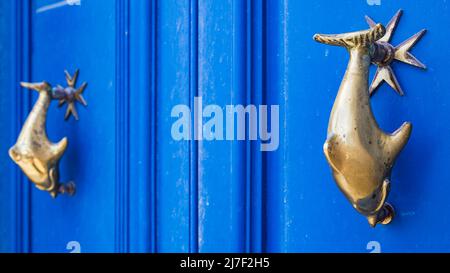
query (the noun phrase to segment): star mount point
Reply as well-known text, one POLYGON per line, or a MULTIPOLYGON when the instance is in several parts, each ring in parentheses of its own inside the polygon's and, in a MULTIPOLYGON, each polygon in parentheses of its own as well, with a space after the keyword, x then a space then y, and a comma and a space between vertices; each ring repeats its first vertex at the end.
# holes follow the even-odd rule
MULTIPOLYGON (((395 60, 420 68, 426 69, 426 66, 415 57, 410 51, 419 40, 423 37, 427 30, 422 30, 409 38, 399 45, 394 47, 390 42, 397 26, 404 11, 399 10, 393 17, 386 26, 386 34, 379 40, 375 44, 376 47, 382 47, 388 55, 387 59, 380 62, 372 62, 378 66, 373 80, 368 91, 372 96, 384 81, 401 96, 405 95, 390 64, 395 60)), ((366 20, 370 27, 372 27, 376 25, 375 21, 368 16, 366 16, 366 20)))
POLYGON ((75 88, 79 73, 78 68, 72 77, 66 69, 65 71, 66 81, 68 86, 65 88, 59 85, 53 89, 54 98, 59 100, 58 106, 61 107, 67 103, 67 107, 65 115, 65 120, 69 119, 71 115, 76 119, 74 120, 79 120, 78 113, 76 109, 75 104, 77 101, 86 107, 87 103, 83 96, 83 93, 87 86, 87 84, 85 81, 79 88, 75 88))
POLYGON ((425 65, 416 58, 410 51, 419 40, 426 34, 427 30, 423 29, 399 45, 395 48, 395 59, 402 62, 422 69, 426 69, 426 65, 425 65))

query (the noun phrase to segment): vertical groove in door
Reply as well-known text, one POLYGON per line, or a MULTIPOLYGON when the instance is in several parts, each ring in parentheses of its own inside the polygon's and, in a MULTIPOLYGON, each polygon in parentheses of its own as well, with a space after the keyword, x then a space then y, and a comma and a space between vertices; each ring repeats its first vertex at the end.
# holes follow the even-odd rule
POLYGON ((151 180, 150 189, 151 195, 150 206, 151 206, 150 211, 151 228, 150 233, 151 243, 151 252, 155 253, 157 250, 157 207, 156 209, 157 203, 156 177, 157 163, 157 149, 156 142, 157 130, 156 121, 157 105, 156 101, 157 93, 157 85, 156 81, 157 77, 157 49, 156 45, 157 31, 157 0, 151 0, 151 36, 150 40, 151 46, 151 65, 150 69, 151 73, 151 80, 150 84, 151 88, 150 106, 151 110, 150 130, 151 144, 151 151, 150 164, 151 168, 150 173, 150 182, 151 180))
MULTIPOLYGON (((247 42, 247 59, 248 103, 257 106, 264 104, 265 82, 265 55, 264 48, 265 18, 264 14, 265 6, 265 0, 249 0, 247 5, 247 42)), ((263 163, 266 154, 260 151, 261 141, 259 140, 249 142, 249 154, 247 158, 248 181, 249 185, 247 191, 247 250, 249 252, 260 252, 264 251, 264 232, 265 228, 264 217, 264 200, 263 196, 264 190, 264 175, 265 169, 263 163)))
POLYGON ((115 213, 115 251, 120 253, 129 252, 129 184, 129 132, 130 128, 129 111, 129 22, 129 0, 117 0, 116 5, 116 92, 115 96, 116 100, 116 134, 115 138, 116 144, 116 183, 115 200, 116 204, 115 213))
MULTIPOLYGON (((31 16, 30 7, 31 9, 31 1, 24 0, 13 1, 12 9, 13 19, 12 41, 13 59, 13 74, 11 86, 15 87, 11 91, 15 93, 13 104, 14 111, 11 116, 13 120, 12 123, 14 127, 12 131, 14 132, 13 136, 16 137, 19 133, 23 123, 30 109, 30 105, 31 97, 30 92, 23 92, 19 85, 19 81, 29 81, 31 77, 30 72, 30 66, 31 16)), ((12 180, 15 185, 13 194, 13 206, 15 209, 15 219, 13 219, 13 228, 15 244, 14 252, 28 252, 32 251, 31 240, 30 236, 31 232, 30 210, 31 198, 30 189, 31 191, 31 183, 29 183, 19 168, 15 168, 12 180)), ((10 143, 14 143, 16 139, 14 138, 10 143)))
MULTIPOLYGON (((252 192, 251 194, 253 180, 251 175, 252 161, 254 155, 252 149, 252 145, 251 141, 247 140, 245 150, 246 161, 245 178, 245 226, 244 230, 245 236, 245 252, 250 252, 252 247, 251 232, 252 226, 252 192)), ((246 58, 245 63, 246 77, 245 81, 246 85, 246 92, 245 97, 246 105, 252 104, 252 65, 252 34, 252 5, 251 0, 245 0, 245 34, 246 44, 245 51, 246 58)), ((250 129, 250 124, 246 126, 250 129)))
MULTIPOLYGON (((189 191, 189 196, 190 200, 189 207, 189 232, 190 236, 189 243, 189 251, 193 253, 198 252, 198 172, 198 146, 196 141, 190 141, 190 168, 189 191)), ((198 0, 190 0, 189 29, 190 29, 189 38, 189 65, 190 63, 189 72, 189 81, 190 79, 189 88, 190 106, 191 112, 194 107, 194 99, 198 94, 198 0)), ((191 115, 191 124, 194 124, 195 115, 191 115)), ((194 135, 194 128, 192 125, 192 135, 194 135)))
MULTIPOLYGON (((260 18, 258 20, 260 27, 256 29, 260 29, 259 33, 260 37, 258 40, 260 43, 258 50, 261 57, 259 63, 261 68, 259 72, 259 76, 255 76, 258 80, 254 81, 260 84, 261 93, 259 92, 260 96, 259 100, 262 105, 267 105, 267 87, 268 83, 267 48, 267 0, 257 0, 261 1, 259 14, 260 18)), ((259 191, 255 191, 259 201, 259 206, 255 206, 259 208, 260 216, 258 219, 258 223, 261 228, 259 230, 260 234, 255 233, 258 239, 260 240, 259 245, 261 252, 267 252, 266 242, 267 240, 267 225, 268 221, 267 214, 267 177, 268 173, 267 162, 267 154, 265 153, 259 157, 260 165, 260 170, 261 180, 259 191)))

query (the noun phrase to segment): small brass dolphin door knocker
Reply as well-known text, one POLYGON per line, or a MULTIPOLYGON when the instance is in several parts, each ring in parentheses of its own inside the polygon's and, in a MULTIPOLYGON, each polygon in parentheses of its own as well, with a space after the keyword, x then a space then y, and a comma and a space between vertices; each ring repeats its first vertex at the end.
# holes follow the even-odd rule
POLYGON ((66 137, 57 143, 51 143, 47 137, 46 128, 46 122, 48 109, 52 100, 60 100, 60 105, 67 101, 69 105, 66 115, 66 120, 71 112, 78 119, 74 105, 75 99, 86 105, 85 101, 82 94, 86 86, 86 82, 76 91, 74 87, 78 74, 78 70, 72 78, 66 71, 66 77, 69 87, 65 88, 59 86, 52 88, 50 84, 46 82, 36 83, 28 83, 22 82, 21 86, 38 92, 39 96, 32 110, 27 118, 16 143, 9 151, 9 154, 12 159, 22 170, 29 179, 35 184, 38 189, 46 191, 54 198, 59 194, 66 194, 73 195, 75 191, 75 185, 72 181, 66 184, 61 184, 59 180, 59 162, 67 147, 68 142, 66 137))
POLYGON ((327 161, 331 167, 334 178, 338 186, 357 211, 366 216, 370 225, 374 228, 378 223, 387 224, 392 221, 394 214, 393 207, 386 202, 389 193, 391 170, 397 157, 409 139, 413 125, 406 121, 399 129, 392 134, 387 134, 380 129, 372 112, 369 99, 373 91, 384 81, 393 87, 399 94, 404 95, 389 65, 395 59, 423 68, 425 67, 408 51, 426 31, 421 31, 399 46, 394 47, 388 43, 390 39, 400 16, 401 10, 391 21, 386 28, 380 24, 376 24, 367 16, 367 20, 371 26, 369 30, 336 35, 324 35, 318 34, 313 37, 317 42, 346 47, 350 54, 350 60, 335 101, 331 114, 328 127, 328 136, 323 148, 327 161), (371 62, 379 66, 370 90, 368 85, 369 69, 371 62))

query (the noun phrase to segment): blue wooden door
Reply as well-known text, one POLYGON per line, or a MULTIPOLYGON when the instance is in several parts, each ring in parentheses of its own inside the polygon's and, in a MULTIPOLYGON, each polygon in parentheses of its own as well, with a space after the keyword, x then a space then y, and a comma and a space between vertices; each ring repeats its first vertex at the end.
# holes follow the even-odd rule
MULTIPOLYGON (((368 252, 372 251, 393 252, 450 251, 449 186, 450 172, 446 166, 449 162, 450 123, 446 121, 450 111, 448 104, 450 82, 445 70, 450 60, 450 32, 444 28, 450 23, 449 7, 445 0, 421 1, 322 0, 318 1, 271 0, 206 0, 158 1, 148 0, 14 1, 0 2, 0 131, 0 252, 368 252), (397 45, 424 27, 429 31, 412 52, 429 67, 425 72, 396 62, 393 67, 406 94, 402 98, 384 84, 371 99, 374 113, 383 130, 394 131, 406 120, 414 124, 412 136, 397 162, 392 175, 392 188, 389 200, 396 208, 396 218, 390 225, 370 228, 366 220, 351 207, 334 183, 322 150, 326 135, 329 114, 348 60, 348 53, 344 50, 315 43, 311 37, 316 33, 339 33, 368 28, 363 17, 367 14, 385 25, 400 7, 405 12, 393 37, 393 44, 397 45), (58 109, 55 101, 51 106, 47 126, 50 140, 56 141, 67 135, 69 141, 68 149, 61 162, 61 181, 74 181, 78 187, 75 197, 61 196, 54 200, 48 194, 35 188, 8 157, 8 148, 13 145, 37 95, 18 86, 20 81, 48 81, 53 84, 65 84, 64 69, 72 73, 80 68, 79 82, 89 83, 84 95, 89 107, 76 106, 81 119, 64 122, 64 109, 58 109), (260 151, 264 140, 178 140, 173 138, 174 106, 183 105, 190 109, 189 121, 195 125, 195 107, 200 97, 204 106, 216 105, 225 112, 227 105, 279 106, 279 143, 274 151, 260 151)), ((212 116, 200 119, 206 123, 212 116)))

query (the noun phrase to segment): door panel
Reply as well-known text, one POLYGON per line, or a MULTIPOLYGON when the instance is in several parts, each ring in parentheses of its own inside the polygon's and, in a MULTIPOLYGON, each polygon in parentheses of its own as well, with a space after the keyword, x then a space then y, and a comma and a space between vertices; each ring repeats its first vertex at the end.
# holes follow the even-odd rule
POLYGON ((153 1, 141 0, 89 1, 55 6, 56 0, 18 1, 0 2, 0 66, 4 72, 0 74, 0 158, 0 252, 70 252, 73 246, 79 246, 82 252, 370 252, 371 245, 380 245, 382 252, 448 252, 450 248, 449 217, 447 217, 450 173, 447 169, 450 129, 446 120, 450 107, 446 102, 450 81, 446 75, 446 66, 450 61, 450 32, 444 28, 450 23, 447 1, 380 1, 381 5, 370 5, 368 1, 213 0, 153 1), (393 132, 406 120, 414 125, 412 136, 393 169, 390 202, 395 206, 397 214, 391 225, 370 228, 366 220, 353 209, 336 186, 322 150, 326 136, 329 115, 349 58, 346 50, 315 43, 311 37, 316 33, 340 33, 367 28, 364 15, 386 24, 400 7, 405 11, 393 38, 393 44, 397 45, 423 28, 429 31, 411 52, 429 67, 424 71, 399 63, 392 65, 406 96, 400 97, 385 83, 371 99, 375 117, 384 131, 393 132), (51 105, 48 118, 48 135, 53 142, 68 136, 69 146, 61 162, 61 180, 76 182, 77 192, 74 197, 60 196, 55 200, 32 185, 7 155, 36 99, 36 94, 19 87, 19 81, 43 81, 65 85, 64 68, 73 73, 78 67, 80 71, 78 86, 83 82, 89 83, 85 93, 88 107, 76 106, 81 119, 64 121, 65 108, 58 108, 55 102, 51 105), (227 105, 279 105, 280 114, 279 148, 271 152, 261 152, 261 141, 201 140, 175 140, 171 134, 172 126, 177 119, 171 111, 180 104, 190 108, 190 133, 193 138, 196 113, 204 124, 212 117, 200 117, 207 105, 216 105, 225 113, 227 105), (203 108, 195 113, 196 96, 202 99, 203 108))
MULTIPOLYGON (((3 1, 0 5, 0 39, 1 43, 0 50, 0 65, 2 73, 0 75, 0 87, 2 91, 2 95, 0 99, 0 116, 9 118, 4 118, 0 124, 0 131, 5 133, 0 134, 0 153, 4 155, 8 153, 9 145, 10 141, 15 137, 13 129, 17 122, 10 116, 17 111, 11 101, 15 101, 16 95, 12 92, 6 92, 4 91, 13 89, 12 83, 15 73, 8 68, 14 67, 14 56, 12 43, 5 43, 13 37, 10 26, 12 25, 13 17, 9 10, 13 10, 12 3, 3 1)), ((15 224, 13 223, 15 219, 14 207, 15 199, 9 198, 0 203, 0 237, 0 252, 7 252, 16 248, 14 230, 15 224)), ((8 157, 4 156, 0 158, 0 173, 10 181, 14 179, 16 174, 12 163, 8 157)), ((4 195, 14 193, 17 185, 10 183, 0 183, 0 192, 4 195)))
MULTIPOLYGON (((241 252, 245 250, 246 238, 245 232, 247 207, 245 200, 246 190, 248 181, 246 159, 247 143, 242 141, 200 141, 198 145, 198 166, 199 202, 198 206, 199 218, 199 250, 203 252, 223 251, 228 252, 241 252)), ((217 105, 222 108, 225 114, 225 105, 245 104, 248 99, 247 94, 246 57, 246 1, 222 1, 206 0, 199 1, 198 58, 198 96, 202 98, 204 106, 217 105)), ((202 122, 207 122, 208 118, 203 118, 202 122)))
POLYGON ((171 137, 171 113, 173 105, 178 104, 190 105, 190 80, 191 76, 190 59, 190 1, 161 1, 157 3, 157 15, 156 21, 157 37, 156 43, 157 59, 156 91, 157 97, 157 126, 156 148, 157 152, 156 161, 156 184, 157 206, 156 210, 157 220, 157 250, 161 252, 188 252, 192 249, 195 249, 195 245, 190 246, 191 238, 194 234, 194 229, 191 230, 191 214, 195 208, 191 208, 191 173, 192 169, 190 151, 191 147, 188 142, 175 142, 171 137))
POLYGON ((54 5, 56 1, 9 1, 3 10, 11 12, 10 26, 17 21, 21 23, 13 31, 12 48, 17 48, 17 52, 6 52, 15 58, 10 70, 14 72, 10 77, 12 83, 2 91, 15 96, 9 100, 12 116, 11 135, 2 150, 9 169, 14 171, 9 178, 2 178, 4 204, 11 204, 12 215, 3 214, 1 218, 12 226, 2 238, 2 250, 32 252, 71 252, 73 245, 83 252, 148 252, 154 250, 154 215, 152 211, 154 199, 152 177, 154 173, 150 163, 155 148, 148 139, 152 128, 148 125, 154 117, 151 107, 152 73, 153 54, 147 49, 152 47, 154 31, 149 27, 154 9, 151 2, 143 1, 119 1, 81 1, 80 5, 54 5), (72 118, 64 122, 64 109, 58 109, 54 102, 49 109, 47 127, 50 140, 57 141, 67 136, 69 140, 68 148, 61 162, 61 181, 73 181, 78 185, 75 197, 60 196, 53 201, 48 193, 37 190, 12 163, 7 155, 7 150, 14 142, 37 95, 18 87, 20 81, 45 81, 66 86, 64 75, 65 68, 71 73, 80 68, 79 87, 84 80, 88 85, 84 96, 88 103, 87 109, 77 105, 80 120, 76 121, 72 118), (13 185, 10 190, 5 190, 9 182, 13 185), (141 50, 130 52, 130 47, 141 50))
POLYGON ((446 153, 450 147, 446 140, 450 132, 446 119, 449 109, 447 104, 449 83, 445 68, 450 59, 450 55, 438 53, 440 48, 448 48, 450 34, 442 28, 450 22, 447 12, 448 7, 445 1, 430 1, 425 4, 418 1, 382 1, 381 6, 370 6, 364 1, 323 1, 318 2, 288 1, 269 1, 267 34, 274 42, 268 43, 268 64, 273 73, 269 73, 268 96, 271 103, 279 103, 285 125, 280 132, 281 145, 279 151, 267 155, 269 164, 267 206, 271 208, 268 212, 267 250, 277 252, 365 252, 369 241, 379 241, 382 252, 448 251, 450 238, 446 228, 449 224, 445 212, 450 207, 445 197, 450 192, 447 183, 449 173, 445 171, 448 160, 446 153), (322 150, 326 136, 329 114, 349 57, 345 50, 315 43, 311 37, 316 33, 340 33, 367 28, 364 18, 365 13, 385 25, 400 7, 405 10, 404 14, 394 35, 393 44, 397 45, 423 28, 427 28, 430 32, 413 48, 413 54, 426 63, 429 69, 424 71, 396 62, 393 67, 406 94, 403 98, 399 96, 385 83, 371 99, 375 116, 382 128, 391 133, 405 121, 411 121, 414 127, 411 139, 399 158, 392 174, 392 188, 389 200, 396 208, 396 219, 388 226, 382 226, 372 229, 364 218, 357 213, 345 199, 334 183, 322 150))
POLYGON ((115 2, 83 1, 80 6, 66 6, 42 12, 34 12, 54 1, 33 1, 31 6, 32 14, 32 41, 31 74, 32 81, 46 80, 52 83, 65 84, 63 70, 67 69, 71 73, 80 68, 79 86, 83 81, 89 82, 84 96, 89 105, 86 109, 77 104, 80 120, 76 121, 72 118, 67 122, 63 121, 64 108, 51 107, 48 120, 48 133, 50 138, 55 141, 67 136, 69 140, 69 145, 61 164, 62 181, 75 180, 77 187, 76 197, 61 196, 54 200, 34 188, 31 193, 31 240, 32 252, 65 251, 67 242, 78 241, 81 245, 83 251, 114 251, 115 205, 115 185, 117 172, 115 158, 118 153, 116 144, 116 121, 120 118, 116 115, 115 106, 116 100, 120 99, 117 93, 115 49, 116 49, 115 24, 115 2))

